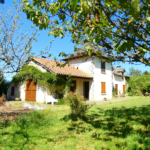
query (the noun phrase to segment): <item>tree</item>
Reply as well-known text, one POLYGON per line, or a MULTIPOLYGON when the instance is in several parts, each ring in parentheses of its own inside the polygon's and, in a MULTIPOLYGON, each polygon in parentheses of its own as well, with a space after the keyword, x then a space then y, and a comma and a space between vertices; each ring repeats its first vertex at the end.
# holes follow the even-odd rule
POLYGON ((0 3, 4 4, 4 0, 0 0, 0 3))
MULTIPOLYGON (((150 14, 149 0, 87 0, 57 0, 50 3, 46 0, 34 0, 30 3, 26 0, 24 0, 24 8, 23 10, 26 14, 28 19, 29 19, 41 29, 49 29, 49 35, 52 34, 56 37, 60 37, 62 38, 68 34, 66 33, 70 33, 72 38, 71 40, 78 45, 79 44, 88 42, 92 42, 92 46, 98 46, 100 50, 109 56, 110 60, 116 61, 131 62, 141 62, 147 65, 150 65, 149 50, 150 52, 150 21, 149 12, 150 14)), ((90 47, 87 48, 91 53, 90 47)))
POLYGON ((143 74, 144 75, 149 75, 150 73, 148 71, 144 71, 143 74))
POLYGON ((4 12, 5 8, 4 7, 0 14, 0 71, 2 74, 6 73, 10 73, 17 72, 31 54, 31 49, 33 44, 36 40, 35 36, 38 34, 38 30, 33 27, 32 27, 29 29, 22 32, 23 23, 21 22, 22 20, 22 14, 21 16, 22 11, 22 7, 21 3, 19 4, 14 4, 14 5, 5 15, 4 12))
POLYGON ((0 96, 1 98, 2 94, 7 94, 7 87, 9 83, 6 79, 5 81, 5 79, 3 75, 3 74, 0 73, 0 81, 2 81, 0 85, 0 96))
POLYGON ((134 69, 132 66, 130 69, 129 67, 129 73, 127 74, 131 77, 140 76, 142 76, 142 71, 138 69, 134 69))

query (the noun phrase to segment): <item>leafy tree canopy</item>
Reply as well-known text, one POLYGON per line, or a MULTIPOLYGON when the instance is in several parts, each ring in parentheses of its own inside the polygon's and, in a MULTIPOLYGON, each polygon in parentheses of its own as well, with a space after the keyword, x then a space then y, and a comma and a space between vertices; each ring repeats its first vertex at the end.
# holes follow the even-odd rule
POLYGON ((0 0, 0 3, 4 4, 4 0, 0 0))
POLYGON ((146 71, 143 72, 144 77, 146 75, 150 75, 150 72, 146 71))
POLYGON ((143 70, 136 69, 132 67, 130 68, 129 69, 128 75, 131 77, 141 76, 150 75, 150 71, 149 73, 147 70, 143 72, 141 71, 143 70))
POLYGON ((147 76, 140 76, 132 77, 130 78, 128 84, 129 82, 129 86, 128 89, 129 95, 133 96, 137 95, 138 96, 144 94, 144 96, 146 92, 150 93, 150 84, 149 79, 150 81, 150 75, 145 75, 147 76))
POLYGON ((129 73, 127 74, 131 77, 140 76, 142 76, 142 71, 138 69, 134 69, 132 66, 130 69, 129 67, 129 73))
POLYGON ((56 37, 60 37, 62 38, 68 34, 71 34, 72 39, 71 39, 73 43, 79 44, 83 43, 90 42, 94 45, 99 47, 101 51, 108 55, 110 58, 110 60, 117 61, 132 61, 141 62, 147 65, 150 65, 150 59, 149 55, 150 47, 150 5, 149 0, 86 0, 57 0, 49 2, 48 0, 34 0, 30 3, 28 0, 24 0, 24 8, 23 10, 26 14, 28 19, 29 19, 41 29, 49 29, 48 35, 52 34, 56 37))
POLYGON ((22 31, 23 24, 22 21, 22 3, 18 3, 17 5, 14 1, 14 4, 6 13, 5 10, 6 7, 2 7, 2 9, 0 12, 0 72, 3 73, 9 73, 18 72, 18 71, 22 66, 28 58, 28 57, 33 54, 31 53, 32 45, 37 41, 36 37, 38 36, 38 29, 36 29, 33 25, 27 30, 22 31))

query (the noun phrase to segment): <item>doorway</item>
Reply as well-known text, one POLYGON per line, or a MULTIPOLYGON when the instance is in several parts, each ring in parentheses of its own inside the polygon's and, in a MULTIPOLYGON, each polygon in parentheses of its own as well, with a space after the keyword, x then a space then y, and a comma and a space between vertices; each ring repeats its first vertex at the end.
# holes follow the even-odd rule
POLYGON ((83 81, 83 94, 86 99, 89 100, 89 81, 85 81, 84 83, 83 81))
POLYGON ((26 80, 26 89, 25 100, 28 101, 32 102, 36 102, 36 83, 32 81, 34 80, 30 79, 28 80, 26 80))

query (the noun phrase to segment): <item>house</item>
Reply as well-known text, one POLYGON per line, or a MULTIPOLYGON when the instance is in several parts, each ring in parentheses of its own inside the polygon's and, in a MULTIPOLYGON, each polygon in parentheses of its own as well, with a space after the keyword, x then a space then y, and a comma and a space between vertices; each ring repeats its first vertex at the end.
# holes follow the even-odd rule
MULTIPOLYGON (((87 99, 87 100, 92 101, 99 101, 105 99, 103 98, 110 99, 112 98, 112 93, 113 89, 115 90, 117 95, 121 94, 121 93, 125 92, 125 77, 126 75, 124 74, 125 70, 124 68, 113 68, 112 63, 108 62, 108 57, 102 53, 102 57, 100 60, 97 56, 97 51, 99 50, 95 47, 92 47, 93 52, 92 52, 91 56, 87 55, 86 47, 88 46, 88 43, 86 43, 77 51, 72 55, 68 57, 61 60, 64 61, 68 63, 68 64, 61 68, 57 66, 56 61, 51 60, 43 58, 33 57, 32 57, 27 61, 27 65, 31 65, 37 68, 43 72, 47 72, 46 71, 55 73, 55 75, 60 75, 65 76, 69 74, 71 74, 73 78, 73 82, 74 86, 69 89, 74 92, 77 91, 87 99)), ((47 95, 55 95, 50 91, 53 91, 57 89, 51 89, 51 87, 44 86, 41 87, 38 83, 34 83, 31 79, 27 79, 24 83, 20 82, 16 83, 11 83, 7 91, 7 99, 14 99, 17 97, 22 98, 20 99, 24 101, 45 102, 47 95)), ((62 93, 61 92, 54 96, 57 97, 61 97, 62 93)), ((64 87, 59 87, 57 90, 60 91, 64 87)), ((60 64, 64 64, 64 62, 60 62, 60 64)))

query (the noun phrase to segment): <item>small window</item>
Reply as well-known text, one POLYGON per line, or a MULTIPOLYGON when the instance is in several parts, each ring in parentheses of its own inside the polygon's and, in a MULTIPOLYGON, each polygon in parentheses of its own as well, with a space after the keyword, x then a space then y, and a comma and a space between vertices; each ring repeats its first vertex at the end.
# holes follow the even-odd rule
POLYGON ((70 87, 70 91, 75 92, 76 90, 76 81, 72 81, 73 85, 74 86, 70 87))
POLYGON ((105 62, 101 62, 101 72, 105 73, 105 62))
POLYGON ((101 93, 105 93, 104 94, 106 93, 106 83, 105 82, 101 82, 101 93))
POLYGON ((15 87, 11 87, 11 96, 14 96, 15 87))

